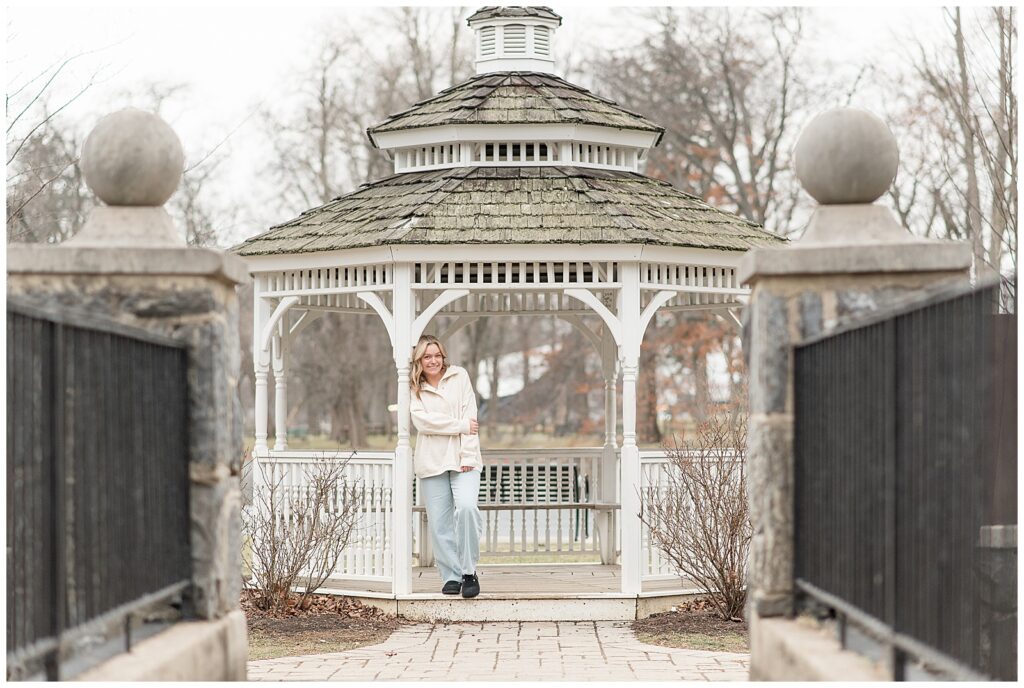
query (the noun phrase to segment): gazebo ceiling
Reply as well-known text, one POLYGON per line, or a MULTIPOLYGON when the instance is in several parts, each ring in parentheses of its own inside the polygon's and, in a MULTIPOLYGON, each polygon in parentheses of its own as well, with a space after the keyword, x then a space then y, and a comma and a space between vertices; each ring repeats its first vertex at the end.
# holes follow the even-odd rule
POLYGON ((532 72, 501 72, 477 75, 413 106, 409 109, 390 116, 383 122, 366 130, 375 146, 375 135, 380 133, 436 126, 474 124, 583 124, 658 133, 658 141, 665 128, 651 122, 639 114, 630 111, 609 100, 551 74, 532 72))
POLYGON ((782 239, 741 218, 718 209, 659 180, 634 173, 570 167, 465 167, 395 175, 364 186, 246 241, 231 250, 243 256, 306 253, 399 244, 642 244, 727 250, 743 250, 782 243, 782 239))

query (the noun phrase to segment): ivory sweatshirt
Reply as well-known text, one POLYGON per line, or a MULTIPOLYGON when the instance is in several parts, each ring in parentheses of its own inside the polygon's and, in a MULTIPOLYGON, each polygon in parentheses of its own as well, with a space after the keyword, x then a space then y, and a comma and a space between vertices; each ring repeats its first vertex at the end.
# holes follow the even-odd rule
POLYGON ((476 469, 482 469, 479 436, 468 434, 470 429, 469 420, 477 418, 477 406, 474 389, 467 371, 462 367, 451 365, 444 373, 436 388, 427 383, 422 384, 419 398, 414 392, 411 396, 410 412, 413 423, 418 432, 414 457, 415 476, 422 478, 438 475, 447 471, 459 471, 461 466, 470 466, 476 469))

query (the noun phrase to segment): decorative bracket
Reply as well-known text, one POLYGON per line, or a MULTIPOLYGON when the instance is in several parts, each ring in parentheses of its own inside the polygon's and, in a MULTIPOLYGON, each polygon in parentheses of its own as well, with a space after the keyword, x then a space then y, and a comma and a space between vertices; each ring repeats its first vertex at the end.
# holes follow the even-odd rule
POLYGON ((289 336, 294 336, 300 333, 316 320, 323 316, 323 311, 319 311, 305 310, 294 324, 289 328, 289 336))
POLYGON ((469 295, 469 290, 463 289, 448 289, 443 292, 413 321, 410 333, 410 338, 411 346, 415 346, 415 344, 430 321, 441 309, 459 299, 469 295))
POLYGON ((639 329, 639 339, 642 340, 646 330, 658 309, 674 297, 676 296, 676 291, 664 290, 658 292, 645 307, 640 316, 639 329))
POLYGON ((263 328, 260 339, 259 345, 261 351, 269 349, 270 344, 270 340, 278 323, 287 311, 299 301, 299 297, 291 296, 282 298, 282 299, 263 328))
POLYGON ((575 298, 591 308, 601 317, 608 329, 617 344, 621 346, 623 341, 621 322, 592 292, 586 289, 573 288, 564 290, 565 295, 575 298))
POLYGON ((728 308, 724 311, 732 321, 736 324, 738 328, 742 331, 743 327, 742 323, 739 318, 736 314, 736 309, 728 308))
POLYGON ((447 341, 454 333, 478 320, 482 316, 476 315, 463 315, 460 316, 439 335, 438 338, 443 341, 447 341))
POLYGON ((395 319, 381 298, 377 293, 368 290, 357 292, 356 296, 375 310, 381 319, 387 331, 392 348, 395 346, 395 319))

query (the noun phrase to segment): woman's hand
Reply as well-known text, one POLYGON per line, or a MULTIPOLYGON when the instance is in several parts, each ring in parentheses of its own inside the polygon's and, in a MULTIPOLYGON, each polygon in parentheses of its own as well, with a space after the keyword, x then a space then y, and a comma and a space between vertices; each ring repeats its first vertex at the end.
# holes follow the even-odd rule
POLYGON ((479 426, 478 422, 474 419, 470 419, 470 429, 469 434, 474 435, 478 434, 479 426))
POLYGON ((463 472, 468 472, 473 470, 473 466, 460 466, 460 471, 463 472))

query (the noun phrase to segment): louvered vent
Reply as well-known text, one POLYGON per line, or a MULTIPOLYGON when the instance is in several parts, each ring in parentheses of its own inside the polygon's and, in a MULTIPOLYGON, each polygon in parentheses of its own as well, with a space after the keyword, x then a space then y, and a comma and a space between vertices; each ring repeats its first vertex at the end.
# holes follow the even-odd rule
POLYGON ((511 24, 504 27, 504 53, 508 55, 526 54, 526 26, 519 24, 511 24))
POLYGON ((496 52, 496 29, 493 25, 483 28, 479 33, 479 53, 481 58, 493 57, 496 52))
POLYGON ((550 37, 548 27, 536 26, 534 29, 534 49, 537 54, 546 56, 550 54, 550 37))

